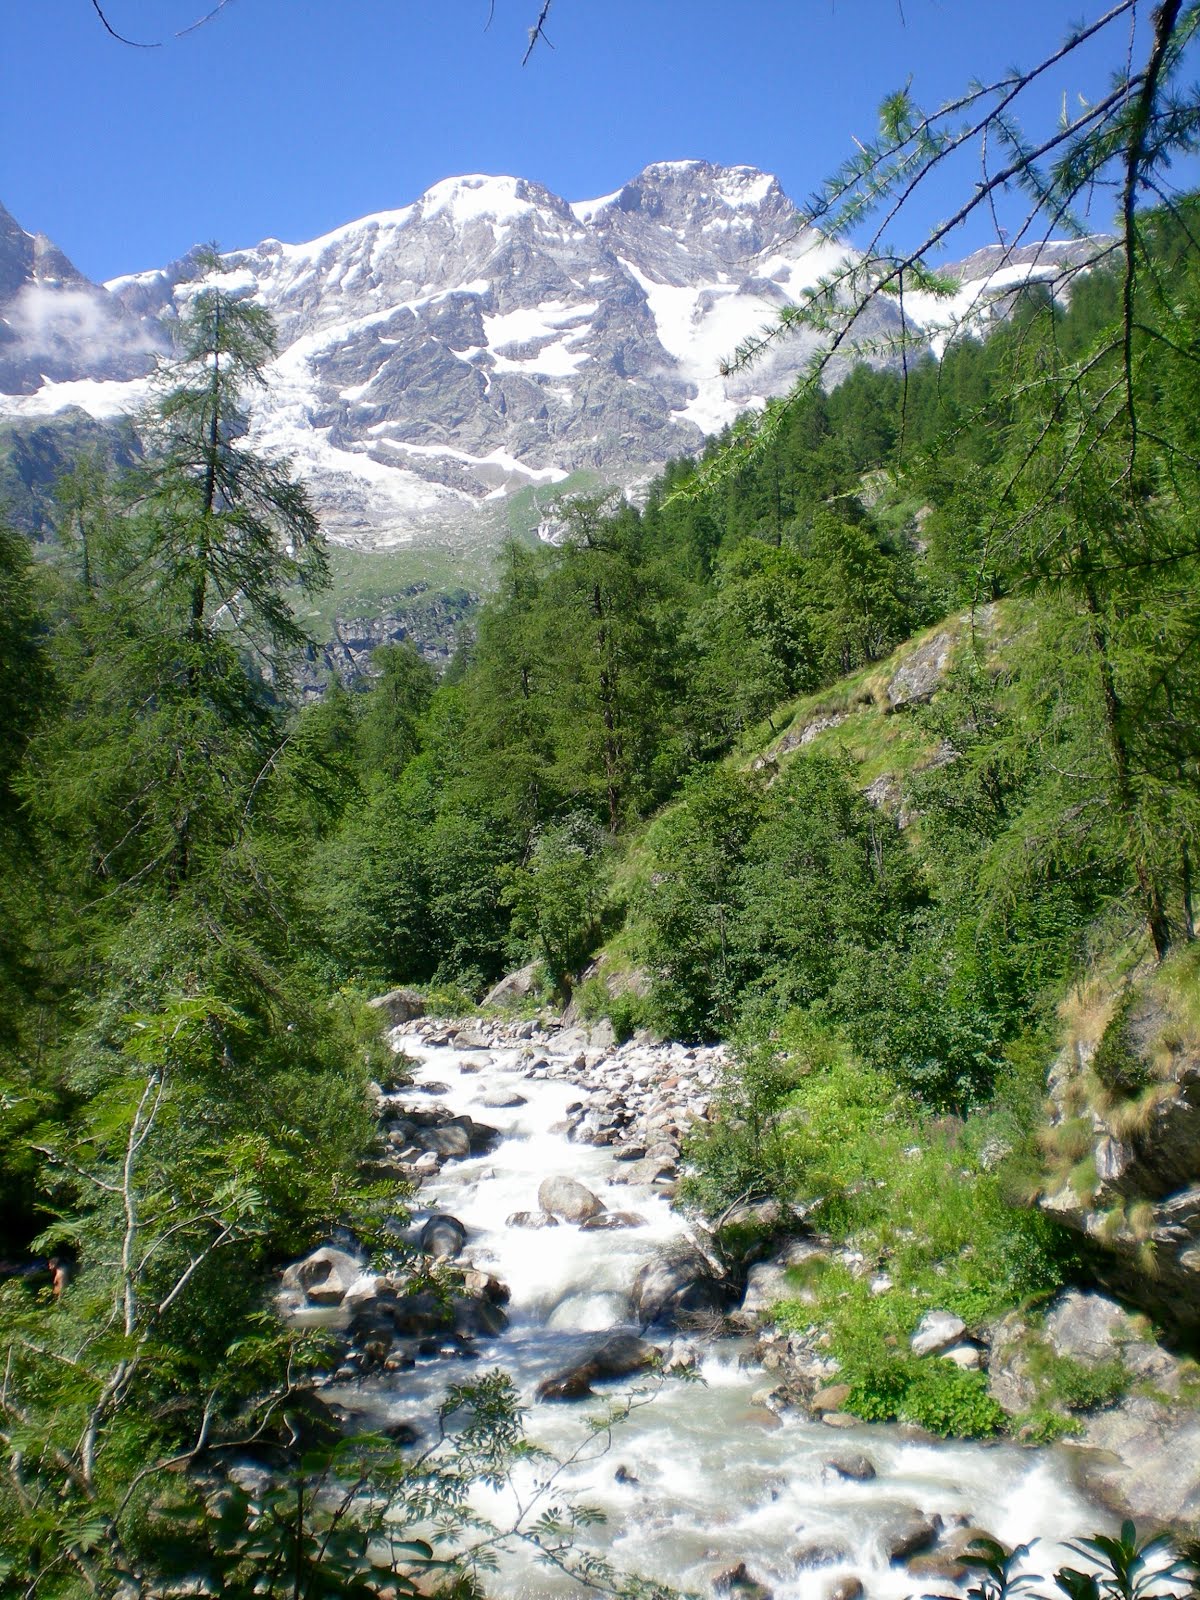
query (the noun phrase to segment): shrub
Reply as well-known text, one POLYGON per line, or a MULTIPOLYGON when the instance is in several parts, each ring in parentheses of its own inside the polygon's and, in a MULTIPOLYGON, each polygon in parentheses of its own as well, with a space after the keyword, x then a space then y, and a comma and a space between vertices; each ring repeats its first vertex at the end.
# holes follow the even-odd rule
POLYGON ((1092 1063, 1092 1073, 1110 1093, 1121 1098, 1131 1098, 1142 1092, 1151 1082, 1151 1067, 1137 1049, 1130 1027, 1131 996, 1127 996, 1116 1009, 1099 1042, 1092 1063))

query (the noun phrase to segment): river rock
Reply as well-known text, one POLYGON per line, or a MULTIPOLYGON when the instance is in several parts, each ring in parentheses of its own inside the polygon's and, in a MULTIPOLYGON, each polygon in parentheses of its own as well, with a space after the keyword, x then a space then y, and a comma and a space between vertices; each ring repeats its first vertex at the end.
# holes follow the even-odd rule
POLYGON ((865 1454, 857 1453, 848 1453, 826 1459, 824 1464, 827 1469, 842 1478, 854 1481, 863 1482, 874 1480, 877 1474, 875 1466, 865 1454))
POLYGON ((396 1027, 404 1023, 424 1015, 425 1005, 423 998, 414 990, 406 988, 396 988, 383 995, 370 999, 366 1004, 371 1008, 382 1012, 389 1027, 396 1027))
POLYGON ((454 1118, 449 1125, 461 1127, 466 1133, 468 1138, 470 1153, 477 1156, 488 1152, 502 1139, 500 1130, 489 1124, 479 1122, 468 1116, 454 1118))
POLYGON ((508 1323, 507 1316, 499 1305, 484 1297, 463 1296, 453 1296, 451 1302, 454 1331, 461 1335, 488 1337, 497 1337, 506 1330, 508 1323))
POLYGON ((507 1304, 511 1297, 511 1291, 508 1285, 489 1273, 471 1268, 463 1274, 463 1287, 467 1294, 484 1297, 496 1304, 501 1305, 507 1304))
POLYGON ((961 1318, 945 1310, 932 1310, 923 1316, 910 1342, 913 1354, 919 1357, 939 1353, 960 1342, 966 1330, 965 1324, 961 1318))
POLYGON ((936 1579, 954 1583, 962 1582, 967 1576, 970 1570, 965 1564, 944 1550, 936 1550, 912 1555, 905 1563, 910 1578, 936 1579))
POLYGON ((605 1211, 587 1219, 580 1226, 582 1231, 596 1231, 621 1230, 639 1228, 646 1225, 646 1219, 638 1214, 627 1211, 605 1211))
POLYGON ((968 1524, 962 1527, 954 1528, 946 1534, 943 1543, 943 1552, 952 1559, 960 1559, 964 1556, 973 1553, 972 1547, 979 1541, 997 1542, 993 1534, 976 1526, 968 1524))
POLYGON ((712 1590, 719 1595, 730 1595, 735 1600, 771 1600, 771 1590, 749 1573, 744 1560, 720 1570, 712 1578, 712 1590))
POLYGON ((865 1593, 864 1585, 858 1577, 851 1574, 831 1580, 826 1586, 824 1592, 824 1600, 863 1600, 865 1593))
POLYGON ((820 1388, 812 1397, 811 1408, 815 1413, 839 1413, 851 1395, 851 1385, 844 1383, 837 1383, 820 1388))
POLYGON ((439 1215, 430 1218, 424 1225, 419 1236, 419 1248, 425 1254, 438 1259, 452 1259, 460 1254, 466 1243, 467 1231, 464 1225, 455 1217, 448 1215, 439 1215))
POLYGON ((676 1164, 672 1161, 665 1161, 650 1157, 628 1162, 624 1170, 615 1181, 626 1182, 634 1185, 661 1186, 670 1183, 676 1175, 676 1164))
POLYGON ((537 1388, 537 1398, 544 1400, 573 1400, 587 1397, 592 1393, 591 1384, 595 1381, 624 1377, 656 1367, 662 1358, 658 1346, 629 1334, 613 1334, 573 1366, 544 1380, 537 1388))
POLYGON ((559 1225, 557 1217, 545 1211, 521 1211, 510 1214, 506 1221, 506 1226, 533 1229, 555 1227, 559 1225))
POLYGON ((791 1554, 791 1558, 797 1570, 808 1570, 837 1564, 850 1558, 850 1551, 842 1544, 834 1541, 816 1540, 797 1547, 791 1554))
POLYGON ((592 1375, 584 1362, 576 1366, 542 1380, 534 1393, 539 1401, 566 1402, 587 1398, 593 1395, 591 1384, 592 1375))
POLYGON ((643 1264, 636 1276, 630 1293, 636 1317, 644 1327, 656 1322, 674 1324, 682 1317, 715 1313, 723 1310, 727 1296, 726 1286, 716 1278, 708 1261, 693 1246, 679 1245, 643 1264))
POLYGON ((286 1289, 301 1289, 312 1303, 319 1305, 338 1305, 362 1274, 362 1263, 347 1252, 328 1245, 311 1252, 307 1257, 288 1266, 282 1276, 282 1286, 286 1289))
POLYGON ((389 1302, 381 1298, 376 1303, 377 1309, 387 1313, 396 1332, 403 1337, 412 1338, 428 1337, 449 1329, 453 1323, 453 1312, 443 1299, 431 1292, 424 1292, 398 1296, 389 1302))
POLYGON ((520 1107, 528 1103, 526 1097, 514 1089, 497 1088, 485 1092, 480 1098, 480 1104, 486 1107, 494 1109, 503 1109, 520 1107))
POLYGON ((453 1046, 456 1051, 485 1052, 490 1048, 491 1041, 480 1032, 474 1029, 461 1028, 454 1031, 452 1036, 453 1046))
POLYGON ((699 1354, 696 1346, 688 1340, 677 1337, 671 1340, 662 1358, 662 1369, 666 1372, 678 1372, 695 1370, 699 1364, 699 1354))
POLYGON ((361 1273, 346 1292, 341 1302, 342 1306, 353 1314, 357 1314, 390 1288, 390 1280, 386 1277, 365 1273, 361 1273))
POLYGON ((626 1376, 658 1366, 663 1355, 658 1346, 631 1334, 619 1333, 608 1337, 589 1358, 596 1371, 596 1376, 608 1378, 626 1376))
POLYGON ((543 1180, 538 1191, 538 1203, 546 1213, 559 1217, 568 1222, 578 1224, 602 1213, 605 1209, 604 1204, 585 1186, 569 1176, 553 1176, 543 1180))
POLYGON ((416 1139, 422 1148, 446 1159, 467 1157, 471 1152, 470 1139, 466 1130, 458 1124, 421 1128, 416 1131, 416 1139))
POLYGON ((928 1549, 936 1542, 939 1530, 938 1523, 929 1517, 915 1511, 911 1514, 897 1518, 885 1524, 879 1531, 879 1541, 884 1553, 891 1562, 906 1560, 910 1556, 928 1549))

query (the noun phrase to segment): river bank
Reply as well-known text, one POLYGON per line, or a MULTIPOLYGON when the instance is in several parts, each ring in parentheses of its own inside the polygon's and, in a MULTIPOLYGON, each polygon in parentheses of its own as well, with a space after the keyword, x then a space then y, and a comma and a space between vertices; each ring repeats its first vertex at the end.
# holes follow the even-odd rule
MULTIPOLYGON (((625 1568, 700 1592, 757 1595, 763 1586, 781 1600, 842 1600, 862 1589, 883 1599, 963 1584, 961 1554, 969 1534, 983 1531, 1011 1544, 1040 1537, 1039 1570, 1063 1540, 1110 1524, 1099 1502, 1085 1491, 1078 1448, 935 1440, 909 1428, 864 1424, 838 1409, 834 1371, 817 1414, 785 1391, 798 1341, 778 1338, 764 1322, 764 1280, 780 1263, 760 1263, 745 1282, 729 1279, 702 1231, 672 1207, 685 1131, 708 1115, 722 1060, 721 1050, 592 1041, 578 1030, 513 1023, 411 1019, 391 1031, 392 1046, 410 1062, 411 1083, 380 1086, 380 1109, 392 1163, 420 1182, 409 1237, 436 1245, 462 1274, 467 1300, 494 1308, 480 1319, 459 1312, 441 1333, 395 1319, 389 1352, 365 1371, 345 1362, 324 1388, 324 1397, 358 1425, 385 1427, 401 1439, 426 1436, 448 1382, 498 1366, 510 1373, 528 1410, 528 1433, 561 1460, 587 1436, 583 1417, 635 1383, 649 1344, 663 1369, 653 1404, 636 1409, 607 1446, 586 1452, 563 1476, 563 1488, 605 1512, 586 1537, 625 1568), (582 1405, 552 1404, 554 1383, 574 1374, 582 1405), (614 1371, 613 1340, 626 1339, 614 1371)), ((546 1596, 563 1592, 527 1558, 506 1556, 497 1593, 546 1596)), ((519 1482, 480 1497, 481 1508, 503 1522, 503 1498, 530 1490, 519 1482)))

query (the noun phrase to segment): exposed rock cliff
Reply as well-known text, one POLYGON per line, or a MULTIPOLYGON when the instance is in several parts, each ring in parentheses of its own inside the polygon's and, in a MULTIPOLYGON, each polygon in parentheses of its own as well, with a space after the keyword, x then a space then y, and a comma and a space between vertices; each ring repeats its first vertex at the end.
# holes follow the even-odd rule
POLYGON ((1198 964, 1191 946, 1155 972, 1141 974, 1120 989, 1094 984, 1065 1007, 1070 1036, 1050 1075, 1051 1123, 1047 1145, 1052 1170, 1042 1206, 1097 1245, 1098 1272, 1103 1281, 1174 1330, 1200 1331, 1200 1030, 1198 1026, 1198 964))

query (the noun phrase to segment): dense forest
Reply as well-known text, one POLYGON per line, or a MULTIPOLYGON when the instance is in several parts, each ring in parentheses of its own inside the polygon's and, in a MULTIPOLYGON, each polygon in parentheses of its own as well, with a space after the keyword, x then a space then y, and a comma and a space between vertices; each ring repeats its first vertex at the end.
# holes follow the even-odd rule
MULTIPOLYGON (((374 1240, 397 1192, 363 1178, 374 1135, 367 1085, 390 1072, 370 994, 406 983, 449 1012, 469 1010, 504 972, 536 962, 534 1005, 566 1003, 629 1034, 734 1042, 721 1116, 690 1150, 689 1201, 711 1217, 746 1195, 821 1202, 824 1228, 883 1248, 908 1298, 874 1297, 847 1273, 813 1285, 861 1418, 909 1417, 943 1433, 988 1434, 1004 1423, 977 1372, 930 1375, 893 1348, 932 1302, 977 1320, 1088 1274, 1078 1243, 1033 1204, 1055 1163, 1086 1187, 1085 1152, 1047 1145, 1041 1104, 1066 1000, 1090 974, 1153 976, 1191 1005, 1196 985, 1194 875, 1200 842, 1200 551, 1194 514, 1200 475, 1198 207, 1146 214, 1130 339, 1119 334, 1126 283, 1102 264, 1075 277, 1068 300, 1031 289, 990 336, 881 370, 864 365, 780 409, 765 443, 740 461, 738 433, 667 469, 640 506, 598 497, 569 501, 560 545, 509 544, 498 557, 495 591, 443 678, 402 645, 377 652, 370 682, 296 706, 288 671, 303 643, 292 601, 327 582, 325 548, 302 484, 244 447, 243 410, 274 344, 264 312, 200 278, 180 328, 179 357, 148 427, 145 464, 115 476, 85 458, 58 487, 59 544, 40 562, 14 532, 0 535, 0 897, 0 1176, 7 1218, 1 1500, 8 1578, 25 1595, 153 1593, 156 1572, 206 1559, 227 1594, 250 1593, 274 1561, 296 1594, 366 1593, 359 1548, 305 1535, 305 1509, 255 1523, 182 1471, 222 1441, 272 1432, 333 1448, 296 1421, 321 1342, 281 1330, 262 1308, 263 1273, 342 1228, 374 1240), (865 784, 836 717, 876 696, 881 665, 911 638, 949 640, 937 688, 880 710, 874 736, 902 750, 881 793, 865 784), (820 706, 833 732, 783 747, 820 706), (55 1280, 17 1269, 34 1251, 55 1280)), ((455 1513, 466 1481, 515 1447, 510 1398, 476 1394, 481 1420, 437 1479, 402 1488, 411 1522, 455 1513)), ((1116 1014, 1101 1040, 1108 1100, 1135 1115, 1149 1088, 1116 1014)), ((1048 1404, 1027 1419, 1031 1438, 1069 1429, 1069 1414, 1048 1404)), ((419 1566, 433 1551, 411 1539, 404 1558, 419 1566)))

